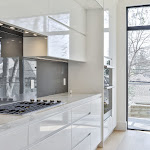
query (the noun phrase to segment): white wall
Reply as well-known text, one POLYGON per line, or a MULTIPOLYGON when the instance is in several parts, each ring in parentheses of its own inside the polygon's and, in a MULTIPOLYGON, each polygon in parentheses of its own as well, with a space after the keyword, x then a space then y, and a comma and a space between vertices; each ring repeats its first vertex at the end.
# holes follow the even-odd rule
POLYGON ((93 10, 87 10, 87 35, 86 39, 87 45, 87 59, 86 57, 87 62, 85 63, 71 62, 70 60, 69 65, 69 90, 72 90, 74 94, 75 93, 98 93, 103 92, 103 10, 101 9, 97 9, 93 10))
POLYGON ((117 125, 117 130, 125 130, 127 129, 126 114, 126 7, 130 6, 141 5, 149 4, 150 2, 150 0, 118 0, 117 25, 118 30, 117 31, 117 69, 117 112, 118 110, 117 117, 118 122, 117 125))

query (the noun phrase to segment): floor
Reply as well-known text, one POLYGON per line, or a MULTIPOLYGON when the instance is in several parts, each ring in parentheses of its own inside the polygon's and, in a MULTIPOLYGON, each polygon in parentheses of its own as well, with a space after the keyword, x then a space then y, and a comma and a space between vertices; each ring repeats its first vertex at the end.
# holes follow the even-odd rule
POLYGON ((106 140, 104 146, 105 144, 104 148, 99 148, 96 150, 150 150, 150 132, 145 132, 129 130, 125 132, 122 132, 116 131, 106 140))
POLYGON ((144 118, 137 118, 129 117, 128 123, 128 127, 131 129, 137 129, 146 130, 150 130, 150 119, 144 118))

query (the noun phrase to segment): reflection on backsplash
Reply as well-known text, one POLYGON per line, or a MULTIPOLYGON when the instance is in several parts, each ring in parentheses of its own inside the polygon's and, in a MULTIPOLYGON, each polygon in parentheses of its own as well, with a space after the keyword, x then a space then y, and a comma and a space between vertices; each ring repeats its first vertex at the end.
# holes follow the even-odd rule
POLYGON ((0 98, 10 98, 17 99, 17 97, 19 94, 19 89, 20 85, 19 78, 19 58, 0 58, 0 98))
POLYGON ((23 80, 24 84, 23 82, 24 86, 24 92, 23 92, 26 99, 35 98, 37 97, 37 62, 36 60, 32 60, 24 59, 23 63, 24 69, 23 68, 24 72, 23 80))
POLYGON ((12 101, 28 100, 33 98, 33 99, 38 97, 50 95, 59 93, 68 92, 68 64, 66 63, 61 62, 43 61, 17 57, 5 58, 0 57, 0 103, 4 103, 12 101), (64 84, 64 79, 66 80, 64 84))
POLYGON ((36 61, 34 61, 18 58, 0 58, 0 98, 3 99, 13 99, 14 101, 19 100, 23 100, 21 99, 28 97, 30 94, 30 97, 36 97, 36 61), (30 88, 31 86, 31 80, 34 86, 35 87, 30 88), (34 84, 33 82, 34 80, 34 84))

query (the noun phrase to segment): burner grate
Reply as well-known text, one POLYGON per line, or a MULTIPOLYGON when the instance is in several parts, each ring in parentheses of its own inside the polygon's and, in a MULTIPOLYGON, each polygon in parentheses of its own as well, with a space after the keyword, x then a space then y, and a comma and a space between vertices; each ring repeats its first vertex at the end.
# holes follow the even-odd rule
POLYGON ((58 101, 56 102, 52 100, 48 102, 47 100, 42 100, 44 101, 38 100, 36 101, 38 102, 34 102, 34 100, 32 100, 29 102, 27 101, 14 103, 0 106, 0 114, 14 114, 21 115, 35 111, 40 110, 45 108, 50 107, 57 105, 61 103, 61 101, 58 101))

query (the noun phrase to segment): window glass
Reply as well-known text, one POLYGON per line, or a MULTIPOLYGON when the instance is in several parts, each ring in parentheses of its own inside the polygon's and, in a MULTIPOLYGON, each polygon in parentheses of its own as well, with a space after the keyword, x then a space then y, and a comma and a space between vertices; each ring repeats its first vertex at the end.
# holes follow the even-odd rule
POLYGON ((104 12, 104 28, 109 28, 109 11, 107 10, 105 11, 104 12))
POLYGON ((104 56, 109 56, 109 32, 104 32, 104 56))
POLYGON ((128 25, 129 27, 134 26, 139 26, 150 25, 150 16, 149 18, 150 14, 150 7, 137 7, 133 8, 129 8, 128 11, 128 25))

